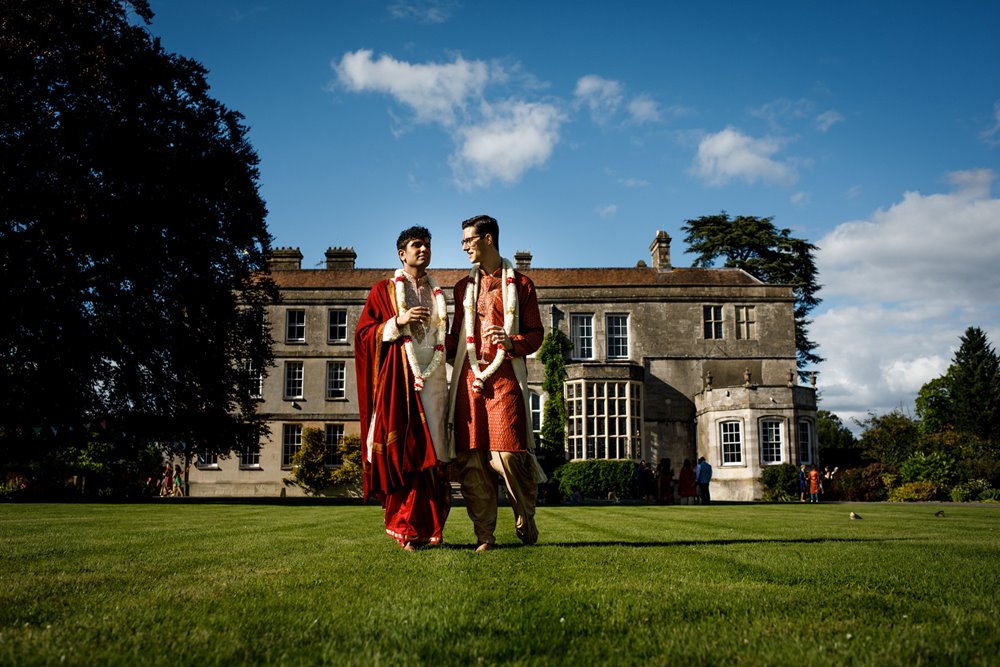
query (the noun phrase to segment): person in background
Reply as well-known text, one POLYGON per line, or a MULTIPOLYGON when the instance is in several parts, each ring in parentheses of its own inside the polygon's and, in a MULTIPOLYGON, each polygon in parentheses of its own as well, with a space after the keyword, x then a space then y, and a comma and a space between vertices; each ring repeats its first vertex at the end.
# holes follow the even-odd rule
POLYGON ((690 505, 695 503, 695 499, 697 495, 697 483, 695 473, 691 463, 690 459, 684 459, 679 476, 678 488, 680 499, 680 503, 684 505, 690 505))
POLYGON ((712 466, 706 461, 704 457, 700 457, 698 461, 697 476, 697 482, 700 500, 701 504, 706 505, 710 504, 711 499, 709 486, 712 476, 712 466))

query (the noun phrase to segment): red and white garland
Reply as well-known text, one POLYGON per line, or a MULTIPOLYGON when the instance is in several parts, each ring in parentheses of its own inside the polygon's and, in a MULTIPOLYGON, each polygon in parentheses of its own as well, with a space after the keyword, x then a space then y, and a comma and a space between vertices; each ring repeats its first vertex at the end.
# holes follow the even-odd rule
MULTIPOLYGON (((404 348, 409 365, 414 375, 414 387, 417 392, 422 391, 425 379, 431 376, 440 365, 444 357, 445 349, 444 343, 447 324, 447 314, 445 298, 442 290, 428 274, 426 278, 435 300, 435 309, 437 336, 434 354, 431 361, 426 368, 420 369, 413 347, 411 330, 409 324, 402 325, 401 330, 403 334, 404 348)), ((400 314, 407 309, 405 294, 404 283, 407 279, 405 273, 402 269, 397 269, 394 275, 394 283, 397 303, 400 314)))
MULTIPOLYGON (((478 264, 473 267, 474 284, 472 288, 466 290, 464 301, 464 318, 467 348, 467 352, 474 377, 473 388, 476 393, 481 392, 485 381, 493 375, 505 359, 506 351, 502 345, 498 347, 493 360, 484 371, 479 369, 480 365, 486 362, 478 360, 474 331, 474 308, 478 300, 480 281, 480 272, 478 264)), ((502 259, 502 285, 501 290, 504 318, 504 330, 509 337, 515 322, 517 306, 517 289, 513 265, 506 259, 502 259)))

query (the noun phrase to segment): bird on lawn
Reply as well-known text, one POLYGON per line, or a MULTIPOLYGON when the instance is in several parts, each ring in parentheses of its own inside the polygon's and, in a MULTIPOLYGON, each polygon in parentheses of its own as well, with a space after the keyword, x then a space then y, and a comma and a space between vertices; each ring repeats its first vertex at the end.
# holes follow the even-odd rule
POLYGON ((850 514, 850 519, 854 520, 858 520, 862 519, 861 515, 860 515, 853 511, 851 511, 850 514))
POLYGON ((943 517, 945 516, 945 512, 942 510, 940 510, 935 513, 936 518, 937 517, 943 517))

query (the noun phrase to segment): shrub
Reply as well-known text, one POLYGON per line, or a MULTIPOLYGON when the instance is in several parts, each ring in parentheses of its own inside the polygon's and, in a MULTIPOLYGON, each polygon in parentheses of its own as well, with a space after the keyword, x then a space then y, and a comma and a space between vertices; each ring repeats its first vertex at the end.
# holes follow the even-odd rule
POLYGON ((889 502, 917 502, 939 500, 939 488, 934 482, 926 481, 909 482, 891 490, 888 495, 889 502))
POLYGON ((292 457, 292 478, 283 480, 287 483, 292 483, 302 488, 310 495, 319 495, 331 482, 330 473, 325 465, 326 451, 325 432, 318 428, 310 427, 304 429, 302 433, 302 444, 292 457))
POLYGON ((339 487, 351 497, 358 497, 362 496, 363 478, 363 466, 361 448, 361 440, 359 436, 351 434, 343 437, 338 447, 338 453, 341 459, 341 465, 331 471, 331 485, 339 487))
POLYGON ((584 498, 603 499, 608 497, 609 492, 614 492, 618 498, 633 498, 638 497, 636 485, 636 463, 626 460, 590 460, 566 463, 555 470, 552 476, 553 481, 557 483, 563 497, 570 497, 574 491, 579 491, 584 498))
POLYGON ((842 471, 837 476, 837 487, 842 500, 866 502, 886 500, 894 475, 894 469, 881 463, 873 463, 863 468, 855 468, 842 471))
POLYGON ((921 453, 914 454, 903 462, 900 467, 900 474, 904 482, 930 481, 939 486, 949 486, 954 482, 957 476, 957 466, 954 458, 941 451, 934 451, 929 454, 921 453))
POLYGON ((950 494, 952 502, 972 502, 980 500, 983 494, 991 490, 989 483, 983 479, 977 479, 955 485, 951 490, 950 494))
POLYGON ((1000 502, 1000 489, 991 488, 983 492, 980 496, 980 502, 1000 502))
POLYGON ((799 487, 798 468, 792 464, 782 464, 763 468, 760 478, 763 489, 763 500, 771 502, 785 502, 799 498, 799 487))

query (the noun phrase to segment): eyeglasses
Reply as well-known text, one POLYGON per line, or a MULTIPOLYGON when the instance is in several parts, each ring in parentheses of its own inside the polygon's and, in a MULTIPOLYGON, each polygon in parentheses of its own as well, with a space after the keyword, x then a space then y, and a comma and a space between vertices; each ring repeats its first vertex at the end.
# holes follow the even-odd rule
POLYGON ((464 249, 473 244, 477 240, 481 238, 481 235, 474 235, 469 237, 462 239, 461 243, 461 247, 464 249))

